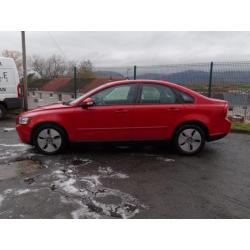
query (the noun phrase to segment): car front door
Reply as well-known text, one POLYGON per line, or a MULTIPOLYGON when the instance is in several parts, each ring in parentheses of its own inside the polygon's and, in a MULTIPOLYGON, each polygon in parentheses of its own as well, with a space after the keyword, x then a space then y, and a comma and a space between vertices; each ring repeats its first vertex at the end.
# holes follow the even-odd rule
POLYGON ((122 85, 117 85, 105 89, 100 91, 94 95, 90 96, 94 101, 94 105, 90 107, 86 108, 78 107, 76 114, 76 120, 77 134, 80 141, 86 141, 91 140, 102 141, 125 140, 132 140, 131 127, 131 117, 133 109, 133 103, 135 99, 135 95, 137 84, 124 84, 122 85))
POLYGON ((157 139, 161 140, 170 138, 172 130, 178 120, 181 117, 183 109, 183 105, 178 101, 178 97, 173 90, 169 87, 164 85, 152 83, 139 84, 139 96, 136 105, 134 105, 133 120, 133 136, 135 140, 153 140, 157 139))

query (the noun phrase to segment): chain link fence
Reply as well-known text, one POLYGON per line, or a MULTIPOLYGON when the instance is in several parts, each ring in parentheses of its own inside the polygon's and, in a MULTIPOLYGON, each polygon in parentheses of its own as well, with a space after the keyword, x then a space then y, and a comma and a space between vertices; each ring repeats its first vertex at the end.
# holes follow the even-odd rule
POLYGON ((141 66, 117 67, 97 67, 92 69, 92 75, 87 77, 80 75, 77 68, 75 74, 72 68, 72 73, 65 76, 57 77, 53 79, 37 79, 28 84, 28 90, 29 108, 46 105, 58 101, 65 101, 74 98, 96 87, 108 82, 129 79, 142 79, 163 80, 179 84, 196 91, 204 95, 229 101, 229 115, 242 117, 246 120, 250 120, 250 62, 210 62, 208 63, 180 64, 173 64, 153 66, 141 66))

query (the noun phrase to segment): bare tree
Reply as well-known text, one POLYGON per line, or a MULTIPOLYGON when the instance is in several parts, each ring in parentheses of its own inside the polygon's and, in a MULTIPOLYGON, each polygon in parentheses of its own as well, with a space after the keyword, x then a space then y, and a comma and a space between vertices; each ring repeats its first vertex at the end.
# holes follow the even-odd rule
POLYGON ((52 55, 52 56, 46 59, 39 56, 33 56, 32 63, 32 69, 36 72, 43 78, 45 78, 52 79, 57 77, 66 75, 67 71, 67 64, 64 59, 60 56, 56 55, 52 55))
POLYGON ((80 77, 87 78, 93 78, 94 76, 94 74, 93 69, 94 69, 93 65, 90 60, 84 60, 79 63, 78 70, 80 77))
POLYGON ((53 55, 46 60, 46 65, 45 69, 46 75, 47 76, 52 79, 52 78, 56 78, 56 77, 65 75, 66 68, 66 64, 64 60, 61 56, 55 55, 53 55))
POLYGON ((8 50, 6 49, 2 51, 2 56, 6 57, 13 58, 16 64, 19 75, 22 75, 22 66, 23 68, 22 59, 22 53, 20 51, 12 50, 8 50))
POLYGON ((39 74, 41 78, 46 78, 45 73, 46 64, 46 60, 43 58, 39 56, 36 55, 32 57, 32 69, 39 74))

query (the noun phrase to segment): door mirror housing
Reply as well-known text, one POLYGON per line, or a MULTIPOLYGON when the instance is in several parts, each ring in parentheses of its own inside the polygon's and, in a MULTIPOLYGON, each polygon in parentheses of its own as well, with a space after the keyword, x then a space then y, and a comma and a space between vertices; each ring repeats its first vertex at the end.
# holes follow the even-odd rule
POLYGON ((90 98, 87 98, 81 102, 80 106, 84 108, 86 108, 90 107, 94 105, 94 103, 93 99, 89 97, 90 98))

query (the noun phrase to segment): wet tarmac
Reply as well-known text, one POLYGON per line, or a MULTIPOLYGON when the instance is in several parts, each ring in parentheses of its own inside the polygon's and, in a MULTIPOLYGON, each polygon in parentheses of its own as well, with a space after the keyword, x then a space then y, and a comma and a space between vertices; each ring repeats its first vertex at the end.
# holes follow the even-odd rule
POLYGON ((221 140, 213 142, 207 144, 203 152, 196 156, 188 157, 175 154, 169 145, 157 144, 123 145, 97 144, 91 145, 81 144, 72 146, 64 155, 46 156, 38 154, 32 147, 19 143, 17 135, 14 129, 15 121, 10 119, 0 122, 0 218, 250 218, 250 135, 232 134, 221 140))

